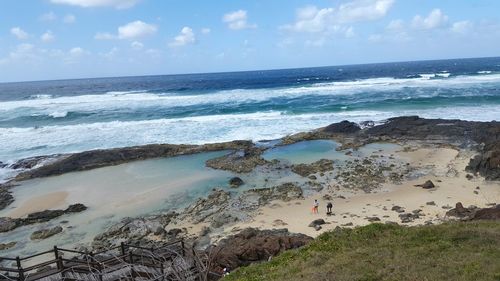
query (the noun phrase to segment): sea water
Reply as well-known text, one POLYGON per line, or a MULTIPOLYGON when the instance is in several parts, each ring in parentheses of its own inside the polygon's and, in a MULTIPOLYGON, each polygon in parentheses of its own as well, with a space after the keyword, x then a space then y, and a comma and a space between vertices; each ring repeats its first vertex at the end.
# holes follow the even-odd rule
MULTIPOLYGON (((343 120, 358 122, 367 120, 380 121, 390 117, 405 115, 418 115, 431 118, 452 118, 485 121, 500 120, 500 58, 470 59, 395 63, 227 73, 90 79, 15 83, 0 83, 0 162, 11 163, 24 157, 156 143, 182 143, 197 144, 238 139, 262 140, 276 139, 292 133, 309 130, 343 120)), ((1 171, 0 177, 12 176, 12 171, 1 171)))

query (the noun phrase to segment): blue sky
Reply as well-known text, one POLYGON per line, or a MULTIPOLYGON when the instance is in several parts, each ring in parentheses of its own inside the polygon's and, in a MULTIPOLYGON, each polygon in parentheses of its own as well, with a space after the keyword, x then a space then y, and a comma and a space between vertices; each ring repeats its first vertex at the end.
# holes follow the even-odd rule
POLYGON ((214 1, 192 0, 4 0, 0 4, 0 81, 17 81, 112 76, 162 74, 267 69, 447 58, 500 56, 500 0, 323 0, 220 0, 214 1))

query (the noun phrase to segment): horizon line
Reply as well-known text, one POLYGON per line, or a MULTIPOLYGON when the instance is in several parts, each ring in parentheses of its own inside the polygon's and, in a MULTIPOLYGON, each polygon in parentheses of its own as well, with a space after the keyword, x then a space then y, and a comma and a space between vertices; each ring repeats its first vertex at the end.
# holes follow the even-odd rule
POLYGON ((65 78, 38 80, 3 81, 0 81, 0 84, 32 83, 61 81, 82 80, 107 79, 114 79, 138 77, 147 77, 170 76, 206 75, 211 75, 233 73, 260 72, 264 72, 288 70, 335 67, 356 66, 368 65, 402 63, 419 62, 442 61, 464 60, 477 59, 489 59, 500 58, 500 56, 488 56, 484 57, 465 57, 457 58, 435 59, 408 60, 404 61, 388 61, 382 62, 360 63, 347 64, 335 65, 309 66, 293 67, 279 68, 261 69, 243 70, 225 71, 203 72, 180 73, 160 74, 143 74, 135 75, 113 76, 89 77, 65 78))

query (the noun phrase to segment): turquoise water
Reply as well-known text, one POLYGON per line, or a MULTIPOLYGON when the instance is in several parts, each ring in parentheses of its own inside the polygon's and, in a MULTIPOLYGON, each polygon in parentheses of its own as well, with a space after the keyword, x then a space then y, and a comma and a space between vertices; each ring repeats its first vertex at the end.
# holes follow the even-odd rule
POLYGON ((212 158, 221 156, 228 152, 222 151, 175 157, 133 162, 121 165, 80 172, 76 172, 53 177, 27 181, 12 190, 16 201, 7 209, 0 211, 0 216, 10 216, 20 209, 28 207, 30 200, 35 200, 39 197, 53 194, 68 193, 64 201, 54 205, 49 209, 65 209, 69 204, 80 203, 84 204, 90 208, 82 213, 64 216, 49 222, 19 228, 11 232, 0 234, 0 244, 15 241, 19 243, 15 248, 0 252, 0 256, 24 256, 52 248, 55 245, 68 248, 80 243, 89 244, 95 236, 125 217, 134 217, 177 208, 182 208, 191 203, 197 198, 207 196, 213 188, 229 189, 228 180, 234 175, 230 172, 215 170, 205 167, 205 161, 212 158), (30 241, 29 236, 36 230, 55 226, 60 225, 65 229, 62 233, 41 241, 30 241), (69 224, 60 224, 63 220, 69 220, 69 224))
POLYGON ((366 157, 373 153, 377 152, 381 150, 385 152, 393 152, 401 147, 398 145, 387 143, 374 143, 366 145, 356 150, 351 149, 338 151, 337 149, 340 145, 336 142, 331 140, 314 140, 310 141, 303 141, 289 145, 279 146, 269 149, 263 154, 263 158, 270 161, 274 159, 287 162, 291 164, 309 164, 317 161, 321 159, 327 159, 342 162, 353 158, 345 153, 350 152, 352 156, 361 157, 366 157))

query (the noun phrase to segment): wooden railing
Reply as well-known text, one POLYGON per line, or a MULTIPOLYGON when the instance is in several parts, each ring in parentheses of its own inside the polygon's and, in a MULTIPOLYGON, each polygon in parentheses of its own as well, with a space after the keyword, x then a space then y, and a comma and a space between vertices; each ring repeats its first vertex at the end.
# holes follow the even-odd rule
MULTIPOLYGON (((103 275, 112 273, 113 266, 127 265, 131 265, 133 274, 133 265, 139 265, 160 271, 162 276, 165 271, 164 265, 169 259, 173 259, 176 254, 185 257, 187 253, 183 239, 162 244, 159 247, 149 248, 128 244, 122 243, 118 246, 114 247, 98 252, 85 252, 61 248, 56 246, 51 250, 20 258, 0 257, 0 281, 1 280, 32 281, 39 280, 52 276, 59 275, 61 280, 65 279, 65 275, 69 272, 79 272, 93 274, 101 280, 103 275), (25 266, 27 261, 43 256, 47 256, 44 260, 34 265, 25 266), (4 267, 1 264, 6 262, 10 264, 15 264, 15 267, 4 267)), ((140 272, 135 272, 138 277, 143 277, 140 272)))

